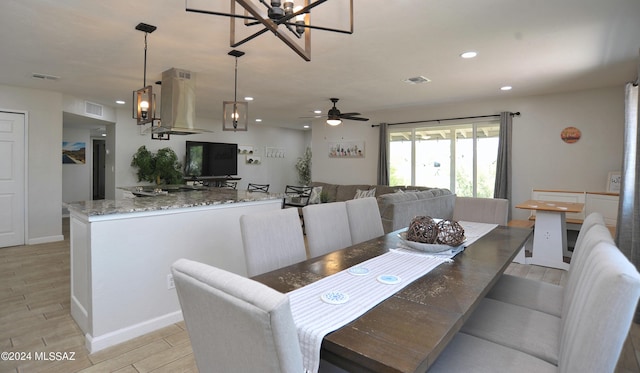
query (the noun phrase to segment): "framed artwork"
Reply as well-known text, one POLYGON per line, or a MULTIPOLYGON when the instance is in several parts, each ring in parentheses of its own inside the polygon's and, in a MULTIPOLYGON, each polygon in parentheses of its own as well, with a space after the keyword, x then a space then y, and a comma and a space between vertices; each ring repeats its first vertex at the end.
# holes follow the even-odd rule
POLYGON ((365 141, 341 141, 339 142, 328 142, 328 153, 330 158, 365 158, 365 141))
POLYGON ((62 141, 62 164, 85 164, 86 160, 86 146, 85 142, 70 142, 62 141))
POLYGON ((620 192, 621 182, 621 172, 609 172, 608 174, 607 187, 607 192, 612 193, 618 193, 620 192))

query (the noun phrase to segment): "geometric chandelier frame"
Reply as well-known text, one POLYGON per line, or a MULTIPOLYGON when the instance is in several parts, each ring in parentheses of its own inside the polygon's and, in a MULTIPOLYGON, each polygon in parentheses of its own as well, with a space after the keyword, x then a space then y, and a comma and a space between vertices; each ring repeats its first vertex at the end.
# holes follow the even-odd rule
POLYGON ((311 10, 328 0, 304 0, 304 6, 295 8, 292 0, 274 0, 268 1, 262 0, 258 2, 268 9, 267 17, 263 16, 264 10, 253 0, 230 0, 230 13, 190 8, 186 0, 186 11, 211 15, 230 17, 230 46, 235 48, 265 33, 270 31, 306 61, 311 61, 311 29, 349 34, 353 34, 353 0, 349 0, 349 19, 350 25, 348 29, 341 29, 312 25, 310 20, 311 10), (263 28, 240 40, 236 40, 236 24, 235 19, 244 19, 244 26, 263 26, 263 28), (244 9, 244 14, 236 14, 236 3, 244 9), (299 45, 294 38, 303 39, 305 45, 299 45))

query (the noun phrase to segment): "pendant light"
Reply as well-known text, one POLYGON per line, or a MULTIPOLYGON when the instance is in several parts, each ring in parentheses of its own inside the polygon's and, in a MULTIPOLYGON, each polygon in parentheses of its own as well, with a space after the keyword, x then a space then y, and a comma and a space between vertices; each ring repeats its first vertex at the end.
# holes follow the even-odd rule
POLYGON ((233 50, 227 53, 235 58, 235 67, 234 90, 234 101, 223 101, 223 131, 247 131, 248 127, 248 101, 237 101, 237 87, 238 65, 238 58, 244 55, 245 53, 237 50, 233 50))
POLYGON ((148 123, 152 123, 156 120, 155 113, 156 106, 155 97, 153 93, 151 85, 147 86, 146 83, 147 47, 147 35, 155 31, 157 27, 155 26, 143 23, 140 23, 134 28, 145 33, 144 44, 144 64, 143 87, 133 92, 133 118, 135 118, 138 125, 144 125, 148 123))

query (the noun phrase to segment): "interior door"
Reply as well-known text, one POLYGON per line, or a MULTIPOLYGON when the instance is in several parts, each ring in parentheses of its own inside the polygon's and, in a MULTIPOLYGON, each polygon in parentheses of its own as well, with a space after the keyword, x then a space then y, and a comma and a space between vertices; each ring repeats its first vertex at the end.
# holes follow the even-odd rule
POLYGON ((25 241, 25 180, 25 114, 0 112, 0 247, 24 245, 25 241))

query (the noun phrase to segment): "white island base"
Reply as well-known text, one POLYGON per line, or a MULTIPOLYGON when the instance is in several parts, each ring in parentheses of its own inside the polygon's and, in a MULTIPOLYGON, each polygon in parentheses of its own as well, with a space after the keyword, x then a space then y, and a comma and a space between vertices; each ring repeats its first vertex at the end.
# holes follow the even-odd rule
POLYGON ((246 270, 239 221, 240 215, 281 208, 281 199, 272 199, 163 210, 102 215, 84 214, 81 210, 71 209, 70 227, 71 241, 71 314, 86 336, 86 348, 92 353, 183 320, 180 306, 170 273, 170 265, 181 257, 205 263, 246 276, 246 270))

